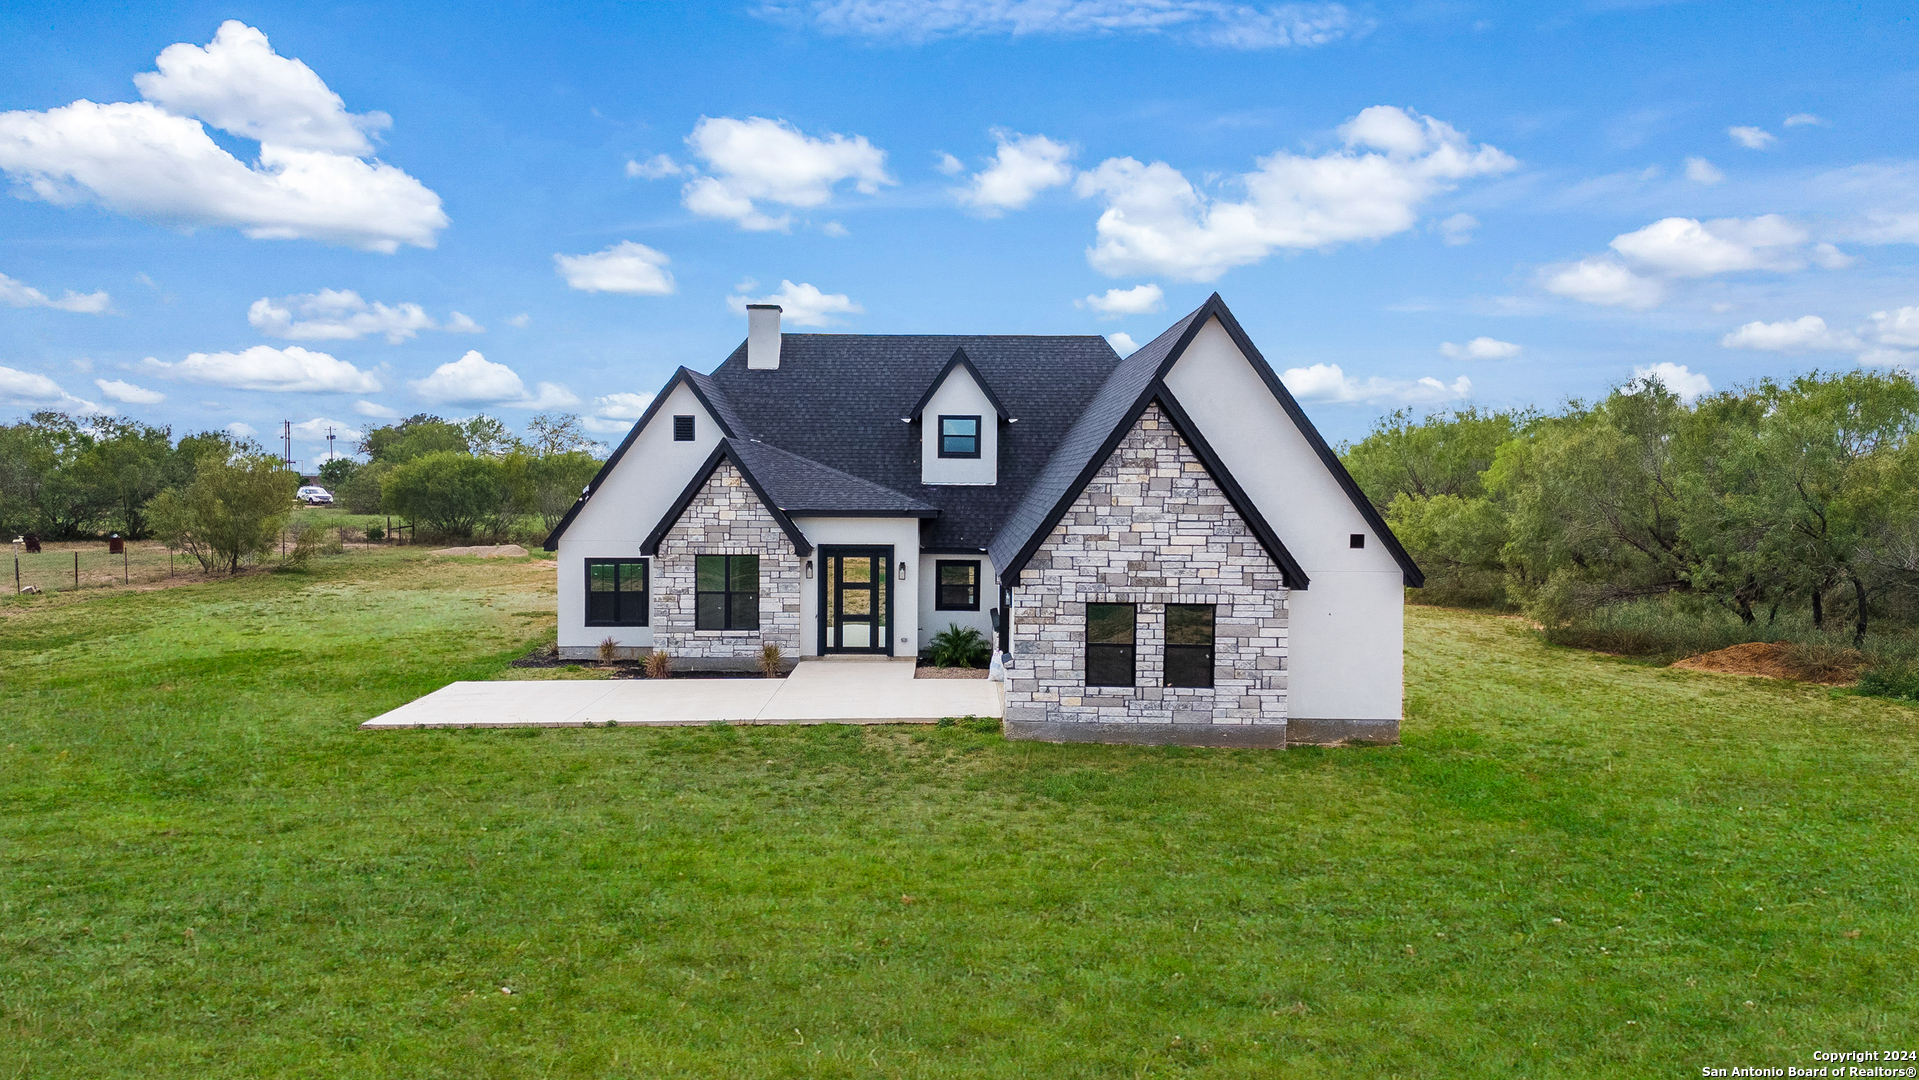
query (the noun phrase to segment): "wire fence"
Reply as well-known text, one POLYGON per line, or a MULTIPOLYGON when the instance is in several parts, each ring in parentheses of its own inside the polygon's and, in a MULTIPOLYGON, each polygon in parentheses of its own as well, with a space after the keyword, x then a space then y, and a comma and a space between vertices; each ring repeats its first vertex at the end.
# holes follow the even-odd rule
MULTIPOLYGON (((0 587, 16 592, 54 593, 85 589, 149 586, 170 581, 200 580, 225 574, 219 567, 211 575, 203 570, 199 562, 187 553, 174 551, 155 541, 125 541, 123 552, 113 553, 107 540, 63 542, 41 541, 38 552, 27 551, 24 542, 14 542, 7 551, 11 565, 0 568, 0 573, 11 575, 0 587)), ((329 557, 375 551, 390 546, 389 542, 367 542, 360 530, 329 528, 323 529, 321 548, 314 554, 329 557)), ((279 546, 261 562, 270 566, 295 549, 299 531, 287 529, 279 546)))

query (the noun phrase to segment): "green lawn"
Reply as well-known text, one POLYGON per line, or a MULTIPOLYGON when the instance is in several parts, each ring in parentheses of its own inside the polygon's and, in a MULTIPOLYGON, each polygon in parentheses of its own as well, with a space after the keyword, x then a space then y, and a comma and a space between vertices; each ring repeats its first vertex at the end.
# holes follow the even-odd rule
POLYGON ((967 727, 359 732, 357 722, 455 678, 485 678, 552 629, 552 571, 532 561, 438 560, 398 550, 317 560, 312 570, 145 592, 0 601, 0 1077, 798 1077, 1697 1076, 1702 1065, 1811 1065, 1814 1049, 1912 1048, 1919 957, 1914 785, 1919 709, 1814 688, 1678 672, 1545 646, 1517 620, 1426 608, 1408 609, 1408 716, 1403 747, 1263 752, 1011 744, 967 727))

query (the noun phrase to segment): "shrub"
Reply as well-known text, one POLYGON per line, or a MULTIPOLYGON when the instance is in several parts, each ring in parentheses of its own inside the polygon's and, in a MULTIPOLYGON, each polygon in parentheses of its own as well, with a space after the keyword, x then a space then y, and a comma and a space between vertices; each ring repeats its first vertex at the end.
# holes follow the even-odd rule
POLYGON ((933 637, 929 644, 929 660, 936 667, 984 667, 990 662, 991 646, 977 629, 953 624, 933 637))
POLYGON ((199 461, 193 481, 180 491, 167 490, 146 504, 155 535, 169 546, 195 557, 208 572, 219 566, 233 574, 244 559, 265 554, 276 545, 291 513, 299 477, 274 458, 259 455, 232 460, 210 456, 199 461))
POLYGON ((655 646, 648 654, 644 662, 644 670, 647 677, 651 679, 664 679, 670 677, 672 664, 672 657, 668 652, 655 646))
POLYGON ((1862 674, 1857 685, 1857 692, 1863 695, 1881 697, 1919 704, 1919 666, 1906 659, 1893 659, 1876 663, 1862 674))
POLYGON ((784 657, 782 649, 777 643, 765 642, 758 655, 758 664, 763 675, 768 678, 779 678, 784 657))
POLYGON ((602 663, 611 664, 618 660, 618 646, 615 638, 609 635, 598 644, 598 653, 602 663))
POLYGON ((335 492, 348 510, 353 513, 370 515, 382 512, 381 484, 384 477, 390 470, 387 466, 376 464, 357 469, 335 492))
POLYGON ((453 451, 433 451, 394 467, 381 483, 383 509, 405 516, 430 532, 449 537, 470 537, 478 528, 495 526, 507 508, 508 492, 500 461, 453 451))

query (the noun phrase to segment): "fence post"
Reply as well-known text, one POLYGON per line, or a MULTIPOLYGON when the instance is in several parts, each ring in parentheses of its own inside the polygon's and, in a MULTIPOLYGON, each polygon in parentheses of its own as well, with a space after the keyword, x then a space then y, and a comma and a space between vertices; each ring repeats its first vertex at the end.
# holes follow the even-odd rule
POLYGON ((76 592, 80 586, 79 569, 79 563, 80 559, 78 549, 73 552, 74 560, 74 587, 76 592))
POLYGON ((123 547, 123 584, 130 584, 130 555, 127 549, 123 547))

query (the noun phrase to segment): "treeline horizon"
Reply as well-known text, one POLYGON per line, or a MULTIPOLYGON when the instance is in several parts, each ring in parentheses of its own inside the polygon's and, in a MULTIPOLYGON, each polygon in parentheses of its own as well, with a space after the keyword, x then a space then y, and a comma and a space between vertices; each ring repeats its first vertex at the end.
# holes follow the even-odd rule
POLYGON ((1777 622, 1785 611, 1825 633, 1845 628, 1857 647, 1877 628, 1910 629, 1919 619, 1919 387, 1905 372, 1860 370, 1761 380, 1685 402, 1655 377, 1641 377, 1593 401, 1569 400, 1555 410, 1458 408, 1415 418, 1408 409, 1389 414, 1364 439, 1341 448, 1346 467, 1427 575, 1426 602, 1517 608, 1550 630, 1635 604, 1700 615, 1726 612, 1748 627, 1777 622))

